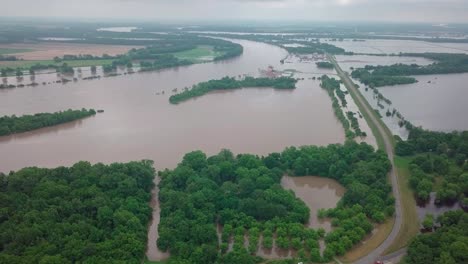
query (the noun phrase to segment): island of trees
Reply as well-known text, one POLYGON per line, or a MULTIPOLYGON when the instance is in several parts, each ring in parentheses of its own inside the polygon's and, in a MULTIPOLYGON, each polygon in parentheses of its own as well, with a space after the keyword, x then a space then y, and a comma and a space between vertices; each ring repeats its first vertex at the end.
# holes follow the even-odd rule
POLYGON ((0 174, 0 236, 1 240, 0 263, 37 263, 60 264, 83 263, 141 263, 145 253, 147 236, 147 226, 152 210, 149 203, 153 186, 154 170, 150 161, 92 165, 87 162, 80 162, 70 167, 59 167, 54 169, 26 168, 8 175, 0 174))
POLYGON ((25 115, 18 117, 14 115, 10 116, 6 116, 0 117, 0 136, 2 136, 29 131, 45 127, 52 126, 88 117, 96 114, 96 111, 93 109, 89 109, 73 110, 69 109, 69 110, 52 113, 39 113, 32 115, 25 115))
POLYGON ((391 188, 386 177, 391 165, 383 151, 375 151, 371 146, 350 141, 343 145, 331 145, 327 147, 306 146, 299 148, 292 147, 286 149, 281 153, 273 153, 265 157, 243 154, 235 156, 228 150, 223 150, 217 155, 208 158, 201 150, 186 154, 180 164, 173 170, 166 170, 160 173, 161 178, 159 199, 161 203, 161 219, 157 244, 160 249, 171 252, 171 263, 246 263, 257 263, 260 259, 254 255, 259 247, 272 248, 273 242, 280 248, 297 250, 297 260, 319 262, 331 260, 333 256, 342 255, 372 231, 374 222, 382 222, 394 213, 394 200, 391 195, 391 188), (321 217, 331 217, 334 229, 326 234, 323 229, 308 229, 304 225, 308 220, 310 211, 303 202, 294 196, 293 192, 284 190, 280 185, 281 177, 286 173, 296 176, 318 175, 335 179, 348 189, 337 208, 320 212, 321 217), (323 254, 320 253, 318 241, 323 238, 327 246, 323 254), (218 242, 217 226, 222 227, 221 243, 218 242), (244 239, 245 235, 248 240, 248 247, 244 239), (233 242, 232 251, 228 245, 233 242))
POLYGON ((186 88, 180 93, 170 96, 169 101, 173 104, 177 104, 192 98, 201 96, 215 90, 225 90, 236 89, 244 87, 271 87, 277 89, 295 89, 297 80, 293 78, 289 77, 267 78, 262 78, 246 77, 242 79, 236 79, 232 77, 225 77, 218 80, 211 80, 206 82, 202 82, 195 85, 191 88, 186 88))
POLYGON ((368 65, 363 68, 357 69, 352 72, 352 77, 371 87, 391 86, 394 85, 414 83, 418 81, 414 77, 410 77, 410 75, 423 75, 438 74, 461 73, 468 72, 468 54, 462 54, 430 53, 403 53, 398 56, 405 56, 422 57, 436 61, 436 62, 426 66, 422 66, 415 64, 408 65, 406 64, 397 64, 386 66, 374 66, 368 65))

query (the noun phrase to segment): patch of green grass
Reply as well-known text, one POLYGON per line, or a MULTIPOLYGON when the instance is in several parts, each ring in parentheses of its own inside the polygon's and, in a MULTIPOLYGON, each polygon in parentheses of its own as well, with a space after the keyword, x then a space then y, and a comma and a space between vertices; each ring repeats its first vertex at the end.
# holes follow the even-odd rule
POLYGON ((413 192, 410 187, 408 182, 410 175, 408 167, 412 159, 411 157, 403 157, 395 156, 394 161, 395 166, 398 172, 397 174, 398 178, 399 188, 401 198, 402 212, 403 222, 400 231, 395 239, 392 244, 388 247, 384 253, 384 255, 389 254, 398 250, 408 245, 411 239, 419 233, 419 225, 418 218, 416 210, 416 203, 413 192))
POLYGON ((66 62, 69 66, 74 67, 100 66, 103 65, 108 64, 112 64, 113 59, 99 59, 97 60, 72 60, 64 61, 57 63, 52 60, 32 60, 12 61, 8 61, 0 62, 0 69, 9 67, 12 68, 18 68, 16 67, 24 68, 28 68, 36 64, 49 65, 51 64, 59 66, 66 62))
POLYGON ((212 61, 215 57, 222 55, 222 52, 218 52, 213 50, 213 47, 209 46, 198 46, 197 48, 189 50, 174 53, 172 54, 181 60, 188 60, 194 62, 212 61))
POLYGON ((0 48, 0 55, 13 54, 17 53, 30 52, 34 50, 32 49, 25 49, 9 48, 0 48))
POLYGON ((164 264, 168 262, 166 261, 151 261, 147 260, 143 263, 146 264, 164 264))

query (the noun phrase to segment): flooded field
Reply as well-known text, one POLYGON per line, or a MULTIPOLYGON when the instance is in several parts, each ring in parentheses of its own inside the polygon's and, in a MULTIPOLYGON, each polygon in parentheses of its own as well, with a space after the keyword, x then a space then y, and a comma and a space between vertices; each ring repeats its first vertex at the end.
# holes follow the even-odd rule
POLYGON ((328 39, 323 39, 320 41, 327 43, 343 48, 347 51, 357 53, 380 54, 396 54, 401 52, 404 53, 422 53, 426 52, 447 53, 468 53, 468 43, 439 43, 411 40, 375 40, 353 41, 349 39, 346 39, 342 41, 331 41, 328 39))
MULTIPOLYGON (((52 60, 55 56, 61 57, 64 55, 74 55, 87 54, 95 56, 102 56, 104 53, 112 56, 116 55, 123 54, 134 48, 140 48, 140 46, 122 45, 112 45, 90 44, 68 43, 46 42, 42 42, 40 43, 30 43, 0 44, 0 48, 10 49, 23 49, 28 51, 26 52, 11 54, 16 56, 25 60, 52 60)), ((0 62, 4 64, 12 62, 0 62)))
MULTIPOLYGON (((345 188, 333 179, 315 176, 305 176, 299 177, 283 176, 281 180, 282 187, 289 190, 292 190, 299 199, 303 200, 310 210, 310 217, 307 226, 314 229, 323 228, 328 232, 332 230, 331 223, 329 220, 319 220, 317 216, 318 210, 322 208, 325 209, 334 208, 345 192, 345 188)), ((256 255, 266 259, 281 259, 296 256, 297 251, 293 249, 282 249, 277 246, 275 240, 271 249, 268 249, 261 246, 263 237, 260 236, 258 249, 256 255)), ((325 242, 321 238, 319 242, 322 251, 325 247, 325 242)), ((248 247, 249 241, 247 234, 244 239, 244 243, 246 248, 248 247)), ((228 251, 232 251, 234 243, 232 239, 229 244, 228 251)), ((221 238, 222 228, 218 226, 218 234, 220 240, 221 238)))
POLYGON ((334 116, 328 96, 319 86, 319 81, 307 79, 298 82, 296 91, 280 91, 268 88, 246 89, 210 94, 178 105, 169 105, 168 98, 174 88, 178 89, 211 79, 244 74, 258 75, 258 69, 272 65, 280 67, 279 61, 286 56, 286 51, 270 45, 245 41, 238 41, 245 46, 244 56, 228 61, 202 64, 150 73, 144 73, 72 83, 0 90, 0 112, 5 115, 18 115, 41 112, 52 112, 67 109, 92 108, 106 110, 103 114, 85 120, 75 125, 74 129, 65 129, 61 126, 50 128, 49 132, 32 132, 21 135, 0 138, 1 171, 15 170, 27 166, 43 166, 50 167, 72 164, 79 160, 108 162, 147 159, 153 159, 158 169, 174 167, 185 153, 198 148, 210 154, 216 153, 222 148, 228 148, 237 153, 244 152, 263 154, 282 150, 285 146, 310 144, 323 145, 344 141, 344 134, 340 124, 334 116))
POLYGON ((468 73, 462 74, 454 74, 436 75, 416 76, 418 83, 413 84, 379 88, 382 93, 393 102, 393 107, 399 110, 405 118, 415 125, 431 130, 449 132, 455 130, 468 130, 468 119, 466 115, 468 112, 468 104, 465 102, 468 97, 468 90, 466 85, 468 82, 468 73))
POLYGON ((451 205, 437 206, 435 203, 436 198, 436 194, 437 193, 434 192, 430 193, 430 197, 428 203, 424 205, 418 205, 416 209, 418 217, 419 222, 422 223, 426 215, 430 214, 434 216, 434 219, 437 219, 437 217, 449 211, 460 210, 461 208, 460 204, 457 201, 455 204, 451 205))
POLYGON ((331 222, 327 220, 319 220, 317 216, 318 209, 327 209, 334 208, 345 192, 345 188, 340 184, 334 180, 328 178, 313 176, 294 177, 284 176, 281 181, 283 188, 294 191, 297 197, 304 201, 310 210, 310 216, 308 226, 315 229, 320 228, 324 228, 327 232, 331 231, 331 222))
MULTIPOLYGON (((360 91, 368 101, 374 109, 378 109, 385 123, 393 133, 403 138, 408 137, 408 132, 404 127, 400 127, 399 122, 400 119, 395 116, 386 116, 387 111, 392 112, 394 108, 401 113, 404 118, 417 126, 421 126, 426 129, 438 131, 443 131, 464 130, 468 129, 468 121, 465 116, 468 111, 468 105, 463 101, 468 95, 468 89, 465 89, 468 82, 468 74, 459 74, 429 75, 414 76, 419 82, 412 84, 391 86, 376 88, 382 95, 391 101, 391 105, 382 101, 378 101, 375 92, 371 89, 366 90, 364 85, 356 80, 353 81, 361 86, 360 91)), ((433 62, 424 58, 357 55, 353 56, 343 55, 337 55, 336 57, 341 67, 346 71, 351 72, 353 68, 359 68, 368 65, 389 65, 397 63, 426 65, 433 62)))

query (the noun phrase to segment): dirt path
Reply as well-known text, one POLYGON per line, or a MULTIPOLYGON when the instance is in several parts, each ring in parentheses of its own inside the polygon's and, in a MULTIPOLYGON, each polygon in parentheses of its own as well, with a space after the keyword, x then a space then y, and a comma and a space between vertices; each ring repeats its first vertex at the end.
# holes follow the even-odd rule
MULTIPOLYGON (((381 254, 391 245, 398 234, 402 225, 402 221, 401 198, 398 186, 398 181, 396 169, 394 169, 394 161, 393 139, 391 134, 390 136, 386 129, 375 112, 358 90, 348 75, 340 68, 335 59, 329 56, 336 69, 338 74, 352 96, 355 100, 361 112, 366 112, 369 120, 366 121, 373 124, 368 124, 377 128, 378 135, 374 136, 379 137, 383 140, 385 150, 392 165, 392 168, 389 174, 392 186, 393 194, 395 198, 395 223, 390 234, 388 236, 380 245, 367 255, 356 261, 354 263, 363 264, 374 263, 374 261, 382 259, 381 254)), ((406 251, 400 251, 401 256, 406 251)))

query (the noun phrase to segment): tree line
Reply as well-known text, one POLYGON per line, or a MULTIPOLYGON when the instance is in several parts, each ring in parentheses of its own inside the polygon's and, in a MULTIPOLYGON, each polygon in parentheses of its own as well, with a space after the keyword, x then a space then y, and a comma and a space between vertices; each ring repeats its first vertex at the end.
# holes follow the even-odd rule
POLYGON ((395 148, 396 154, 402 156, 413 156, 409 167, 410 173, 409 183, 415 192, 416 196, 420 201, 425 202, 429 199, 429 195, 435 187, 436 177, 441 177, 442 181, 440 185, 436 190, 436 203, 441 204, 452 204, 458 201, 464 204, 468 205, 468 165, 467 161, 468 153, 468 131, 447 133, 425 130, 419 127, 415 127, 408 123, 409 135, 407 141, 398 141, 395 148))
POLYGON ((96 114, 96 112, 93 108, 88 110, 84 108, 80 110, 70 110, 61 111, 53 113, 39 113, 32 115, 25 115, 18 117, 16 115, 0 117, 0 136, 2 136, 29 131, 45 127, 52 126, 88 117, 96 114))
POLYGON ((219 90, 223 90, 236 89, 244 87, 271 87, 277 89, 295 89, 297 80, 293 78, 289 77, 267 78, 262 78, 246 77, 242 79, 236 79, 233 77, 225 77, 218 80, 211 80, 193 85, 192 88, 186 88, 181 92, 177 94, 170 96, 169 101, 173 104, 177 104, 181 102, 185 101, 191 98, 198 97, 206 94, 212 91, 219 90))
POLYGON ((347 102, 345 98, 346 92, 342 91, 340 87, 340 81, 329 77, 324 74, 321 78, 321 82, 320 86, 327 91, 332 101, 332 105, 335 115, 342 125, 345 131, 345 135, 347 139, 354 139, 357 135, 362 137, 367 136, 366 133, 361 130, 357 119, 352 112, 348 111, 345 116, 345 114, 342 109, 347 106, 347 102), (337 98, 337 97, 341 100, 341 105, 337 98))
POLYGON ((317 67, 320 68, 330 69, 334 69, 334 65, 332 63, 325 61, 321 61, 323 62, 316 62, 317 67))
POLYGON ((34 167, 0 175, 0 263, 42 263, 55 264, 88 263, 141 263, 145 253, 147 236, 147 225, 153 211, 149 204, 155 174, 151 161, 91 165, 89 162, 80 162, 70 167, 60 167, 53 169, 46 169, 34 167))
POLYGON ((271 248, 274 242, 281 249, 294 249, 298 251, 297 257, 302 261, 326 262, 331 260, 333 256, 342 255, 373 229, 372 222, 382 222, 394 213, 394 200, 391 194, 391 188, 386 179, 390 164, 384 152, 380 151, 375 152, 371 146, 350 141, 342 145, 331 145, 327 147, 306 146, 298 148, 290 147, 279 153, 272 153, 265 157, 260 157, 248 154, 233 155, 231 151, 225 150, 216 155, 208 157, 201 151, 188 152, 175 169, 160 172, 161 179, 159 199, 161 204, 161 219, 157 244, 160 249, 171 252, 171 263, 256 263, 260 260, 255 255, 259 247, 271 248), (316 230, 303 227, 309 217, 309 209, 293 192, 283 189, 280 184, 281 178, 286 173, 295 176, 318 175, 335 179, 346 187, 347 191, 335 209, 322 211, 322 215, 332 218, 334 230, 328 233, 321 229, 316 230), (323 237, 327 245, 324 253, 320 254, 318 242, 323 237), (218 242, 217 225, 221 227, 221 243, 218 242), (233 249, 228 251, 228 243, 233 243, 233 249), (244 235, 249 242, 247 247, 244 235))

